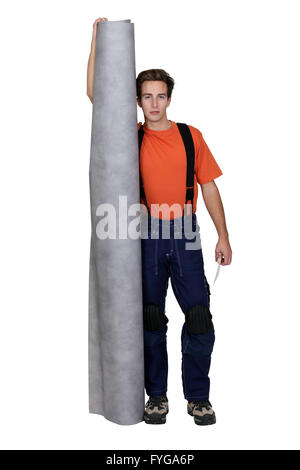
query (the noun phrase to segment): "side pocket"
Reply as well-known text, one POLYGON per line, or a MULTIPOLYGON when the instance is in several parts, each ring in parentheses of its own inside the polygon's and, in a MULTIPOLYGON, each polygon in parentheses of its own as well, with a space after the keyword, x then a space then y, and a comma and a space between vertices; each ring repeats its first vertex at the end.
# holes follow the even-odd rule
POLYGON ((210 308, 210 294, 211 296, 210 286, 205 275, 204 274, 204 278, 207 292, 208 296, 208 304, 210 308))

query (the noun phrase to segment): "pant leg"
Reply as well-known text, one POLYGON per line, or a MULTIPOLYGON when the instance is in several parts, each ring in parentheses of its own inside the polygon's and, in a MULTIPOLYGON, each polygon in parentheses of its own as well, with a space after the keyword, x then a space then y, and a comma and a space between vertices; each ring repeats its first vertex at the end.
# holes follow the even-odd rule
POLYGON ((167 292, 169 275, 169 267, 166 259, 164 255, 166 245, 170 241, 159 239, 150 239, 142 239, 142 270, 143 292, 144 316, 144 355, 145 377, 145 387, 147 395, 154 395, 165 394, 167 390, 168 363, 166 333, 167 333, 167 324, 169 320, 165 314, 165 304, 167 292), (147 309, 147 315, 160 315, 160 320, 151 321, 151 318, 145 321, 145 309, 147 309), (163 323, 158 329, 153 329, 154 322, 163 323))
MULTIPOLYGON (((211 361, 211 354, 213 349, 215 338, 214 328, 211 320, 206 322, 208 327, 203 328, 203 333, 193 333, 188 330, 187 317, 193 311, 194 317, 201 314, 206 307, 210 308, 210 294, 209 285, 205 276, 202 249, 190 250, 185 250, 185 242, 191 243, 193 241, 186 239, 183 235, 182 239, 174 240, 174 250, 171 261, 171 282, 174 293, 181 308, 186 317, 182 329, 181 339, 182 363, 182 380, 184 397, 188 400, 200 400, 209 398, 210 383, 209 372, 211 361)), ((201 237, 198 232, 195 237, 201 237)))

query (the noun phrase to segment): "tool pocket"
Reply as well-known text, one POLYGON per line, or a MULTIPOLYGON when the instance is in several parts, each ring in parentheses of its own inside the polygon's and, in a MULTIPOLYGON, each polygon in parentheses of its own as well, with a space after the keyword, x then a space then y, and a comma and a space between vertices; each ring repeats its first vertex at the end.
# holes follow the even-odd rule
POLYGON ((210 307, 210 294, 211 296, 210 286, 205 275, 204 274, 204 279, 207 292, 208 298, 208 304, 210 307))

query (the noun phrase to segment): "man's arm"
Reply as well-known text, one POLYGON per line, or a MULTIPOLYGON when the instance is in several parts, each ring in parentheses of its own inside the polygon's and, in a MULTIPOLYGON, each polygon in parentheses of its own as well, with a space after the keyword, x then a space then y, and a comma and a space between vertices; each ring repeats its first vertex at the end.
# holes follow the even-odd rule
POLYGON ((219 239, 215 249, 215 260, 217 261, 219 252, 223 254, 221 265, 227 265, 231 263, 232 257, 232 251, 230 246, 229 239, 228 231, 226 226, 225 215, 223 206, 219 191, 216 184, 214 180, 200 185, 203 197, 204 202, 209 213, 213 221, 215 226, 218 233, 219 239))
POLYGON ((93 101, 94 79, 95 65, 96 42, 97 34, 97 24, 100 22, 108 21, 108 19, 106 18, 99 18, 94 22, 93 27, 93 33, 92 37, 91 48, 88 62, 87 73, 87 94, 91 101, 92 103, 93 101))

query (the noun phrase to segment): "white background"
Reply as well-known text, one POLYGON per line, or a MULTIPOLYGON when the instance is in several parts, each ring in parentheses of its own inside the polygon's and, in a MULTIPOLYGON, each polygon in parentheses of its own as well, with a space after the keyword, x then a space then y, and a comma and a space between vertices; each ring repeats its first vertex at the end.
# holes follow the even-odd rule
MULTIPOLYGON (((299 449, 300 387, 299 372, 300 332, 299 285, 299 70, 299 1, 194 0, 182 1, 43 1, 2 2, 0 16, 1 64, 1 162, 0 175, 1 231, 0 420, 0 448, 18 449, 299 449), (92 106, 86 94, 86 70, 94 20, 102 15, 111 20, 130 19, 135 24, 136 72, 150 68, 164 68, 175 80, 172 102, 168 110, 168 119, 189 123, 200 129, 223 173, 216 181, 223 201, 233 254, 232 264, 222 268, 216 284, 212 285, 217 265, 214 260, 217 233, 201 198, 200 186, 197 213, 200 225, 206 272, 212 290, 211 305, 216 333, 216 342, 212 357, 210 398, 217 416, 217 425, 205 427, 196 426, 187 412, 181 384, 180 333, 184 318, 169 284, 166 312, 170 320, 168 335, 170 412, 165 426, 149 426, 142 422, 131 426, 116 425, 99 415, 88 414, 88 281, 90 226, 89 186, 88 180, 92 106)), ((138 121, 143 121, 142 111, 138 109, 138 121)))

